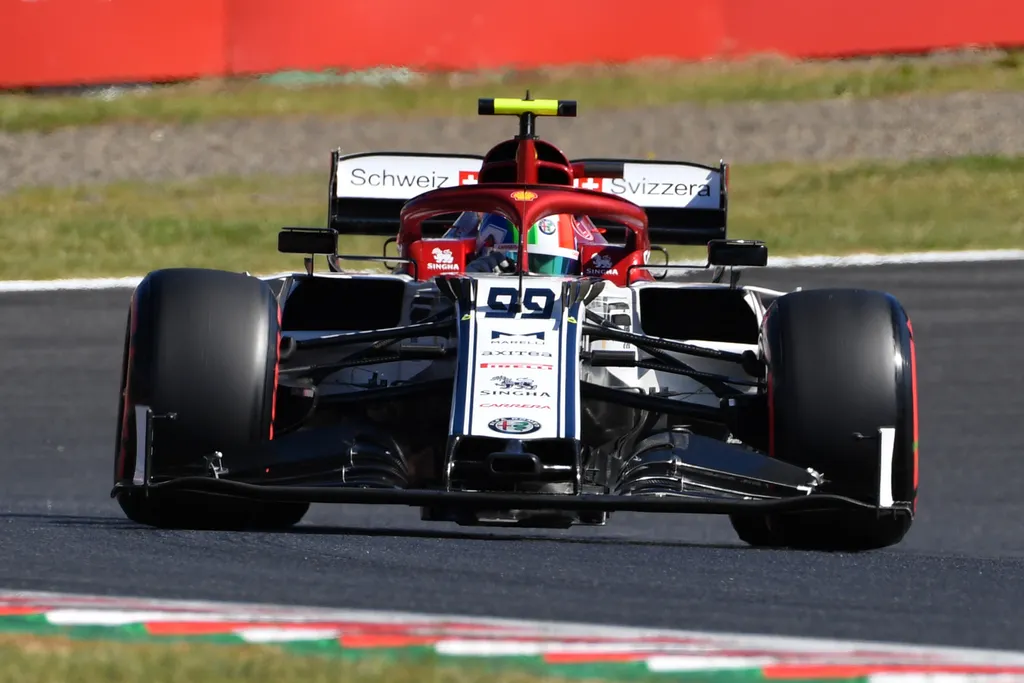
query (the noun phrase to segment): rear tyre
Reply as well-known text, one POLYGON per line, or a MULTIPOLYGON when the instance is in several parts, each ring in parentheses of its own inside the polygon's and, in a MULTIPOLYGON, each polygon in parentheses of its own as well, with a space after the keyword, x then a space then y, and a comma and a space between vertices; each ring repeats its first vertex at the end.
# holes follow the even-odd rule
MULTIPOLYGON (((205 456, 215 451, 229 451, 272 438, 276 391, 280 325, 278 304, 268 284, 251 276, 221 271, 182 268, 154 271, 144 278, 133 294, 125 337, 115 457, 115 482, 131 482, 135 469, 136 439, 135 406, 149 406, 155 414, 176 413, 176 420, 161 420, 156 428, 150 469, 154 477, 170 477, 206 473, 205 456)), ((272 504, 197 494, 126 489, 118 492, 117 501, 130 520, 155 527, 199 529, 284 528, 298 523, 309 508, 308 504, 272 504)))
POLYGON ((899 543, 911 527, 917 494, 917 440, 916 363, 912 327, 906 312, 895 298, 883 292, 848 289, 822 289, 789 293, 777 299, 769 309, 762 326, 762 348, 767 361, 769 455, 823 473, 827 481, 821 490, 877 505, 891 494, 896 508, 879 512, 807 513, 763 516, 733 515, 730 520, 742 541, 754 546, 861 552, 899 543), (883 475, 880 428, 895 429, 890 476, 883 475))

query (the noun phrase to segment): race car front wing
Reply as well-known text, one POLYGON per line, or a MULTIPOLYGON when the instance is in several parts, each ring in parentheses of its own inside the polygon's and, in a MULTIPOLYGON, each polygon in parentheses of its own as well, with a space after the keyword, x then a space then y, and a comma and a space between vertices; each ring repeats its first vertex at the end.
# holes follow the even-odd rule
POLYGON ((696 451, 693 458, 660 458, 652 448, 627 460, 615 485, 604 492, 546 493, 405 488, 383 479, 379 481, 346 477, 344 461, 351 464, 351 453, 341 459, 315 453, 315 443, 330 443, 319 430, 268 442, 252 452, 231 454, 234 462, 246 461, 246 468, 235 471, 225 466, 225 454, 215 453, 206 458, 206 472, 180 476, 154 477, 152 470, 152 441, 155 423, 175 415, 154 415, 146 406, 136 407, 137 447, 135 468, 131 479, 116 482, 110 496, 127 489, 160 495, 173 492, 233 497, 264 502, 387 505, 438 507, 465 512, 504 510, 535 510, 603 513, 620 512, 719 514, 752 513, 777 513, 852 510, 882 514, 913 514, 908 504, 883 500, 876 504, 816 490, 825 481, 820 474, 716 441, 718 448, 732 450, 738 459, 731 459, 730 469, 714 465, 724 452, 696 451), (289 463, 301 465, 290 473, 271 480, 261 476, 273 466, 289 463))

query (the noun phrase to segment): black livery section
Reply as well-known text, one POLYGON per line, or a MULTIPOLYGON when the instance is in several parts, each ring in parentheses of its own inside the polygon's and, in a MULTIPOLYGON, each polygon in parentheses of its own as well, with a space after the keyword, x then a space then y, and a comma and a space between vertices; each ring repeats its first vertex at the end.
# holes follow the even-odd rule
POLYGON ((909 530, 917 494, 917 453, 914 351, 910 319, 893 296, 878 291, 847 289, 824 289, 794 292, 778 299, 768 312, 763 325, 768 385, 768 453, 800 466, 819 469, 829 475, 820 490, 883 505, 881 489, 898 505, 886 512, 802 515, 733 516, 733 523, 742 538, 755 545, 813 547, 882 547, 898 543, 909 530), (879 425, 894 429, 890 472, 881 471, 879 425))
MULTIPOLYGON (((219 463, 217 453, 230 452, 262 443, 273 435, 279 340, 279 308, 270 287, 261 280, 239 274, 197 269, 170 269, 150 273, 136 289, 132 299, 122 371, 117 470, 118 480, 144 482, 154 475, 181 476, 204 474, 219 463), (136 406, 148 406, 150 415, 137 415, 136 406), (146 447, 154 430, 159 430, 159 437, 146 447)), ((254 523, 264 527, 288 526, 300 520, 309 504, 266 505, 224 504, 221 500, 184 493, 164 495, 141 488, 120 490, 118 500, 130 520, 157 526, 234 526, 254 523)))

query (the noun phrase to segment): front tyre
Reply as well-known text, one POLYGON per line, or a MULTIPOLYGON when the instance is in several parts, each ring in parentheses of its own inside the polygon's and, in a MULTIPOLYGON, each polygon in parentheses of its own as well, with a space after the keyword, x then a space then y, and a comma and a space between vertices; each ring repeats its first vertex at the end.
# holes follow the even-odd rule
POLYGON ((767 362, 769 455, 823 473, 827 481, 820 491, 846 496, 877 506, 892 506, 880 511, 852 511, 759 516, 737 515, 730 517, 740 539, 754 546, 857 551, 876 549, 899 543, 910 529, 916 504, 918 482, 916 360, 912 326, 906 313, 894 296, 881 292, 853 289, 820 289, 789 293, 777 299, 769 309, 762 326, 762 348, 767 362), (891 449, 883 449, 881 429, 893 440, 891 449))
MULTIPOLYGON (((155 414, 176 413, 176 420, 161 421, 153 445, 150 470, 154 476, 174 477, 205 473, 205 455, 242 448, 273 437, 280 329, 279 306, 268 284, 258 278, 223 271, 181 268, 155 271, 146 276, 133 293, 125 338, 115 460, 115 482, 131 482, 135 471, 136 435, 135 406, 148 406, 155 414)), ((282 528, 299 523, 309 504, 266 504, 231 498, 173 492, 128 489, 119 490, 116 499, 130 520, 155 527, 199 529, 282 528)))

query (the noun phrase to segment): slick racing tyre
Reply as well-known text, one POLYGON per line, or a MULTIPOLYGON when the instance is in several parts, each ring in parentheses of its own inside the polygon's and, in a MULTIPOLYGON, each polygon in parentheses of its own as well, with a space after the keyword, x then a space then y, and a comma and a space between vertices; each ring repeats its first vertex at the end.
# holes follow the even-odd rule
MULTIPOLYGON (((136 437, 135 406, 147 406, 156 414, 176 413, 174 420, 160 420, 154 431, 150 466, 153 477, 203 474, 208 453, 239 448, 272 438, 279 345, 279 306, 268 284, 251 276, 221 271, 182 268, 154 271, 144 278, 133 294, 125 337, 115 459, 115 482, 131 482, 135 471, 136 437)), ((135 522, 158 527, 198 529, 215 528, 280 528, 297 524, 309 508, 308 504, 266 504, 237 499, 152 490, 146 495, 139 489, 120 489, 116 498, 127 517, 135 522)))
POLYGON ((742 540, 752 545, 840 551, 871 550, 899 543, 910 528, 917 495, 917 418, 915 353, 912 327, 906 312, 895 298, 883 292, 847 289, 825 289, 794 292, 779 297, 768 310, 762 328, 762 348, 767 362, 769 455, 823 474, 827 482, 819 491, 845 496, 877 506, 891 498, 896 506, 881 511, 812 513, 760 516, 731 516, 732 525, 742 540), (892 428, 891 475, 886 477, 880 429, 892 428))

